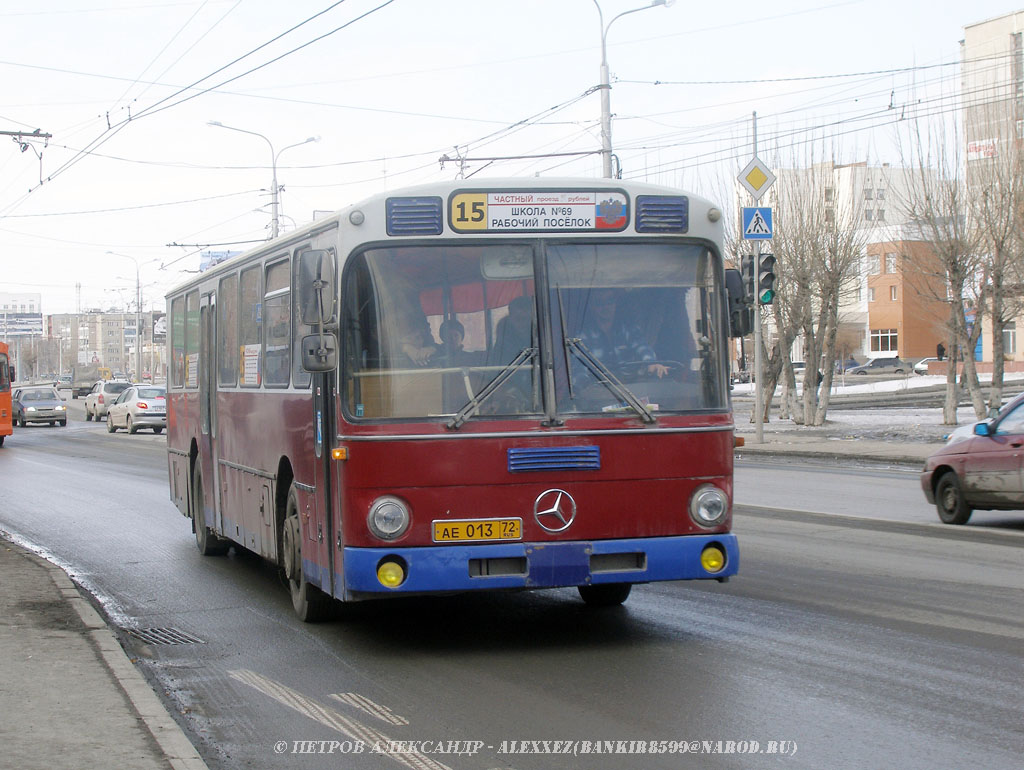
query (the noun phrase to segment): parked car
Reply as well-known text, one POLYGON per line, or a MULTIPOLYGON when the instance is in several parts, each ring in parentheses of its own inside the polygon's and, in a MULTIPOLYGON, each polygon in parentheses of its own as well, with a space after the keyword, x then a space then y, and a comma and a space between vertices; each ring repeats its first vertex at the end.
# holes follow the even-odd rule
POLYGON ((870 360, 862 365, 853 367, 847 370, 847 374, 861 375, 874 374, 899 374, 908 373, 912 368, 907 362, 903 361, 897 357, 879 357, 870 360))
POLYGON ((922 489, 928 502, 935 504, 939 518, 946 524, 965 524, 975 509, 1000 510, 1024 510, 1024 477, 1022 473, 1021 448, 1024 443, 1024 393, 1011 401, 995 417, 973 424, 969 434, 962 425, 950 437, 945 445, 928 457, 920 477, 922 489))
POLYGON ((929 372, 928 368, 930 363, 934 361, 938 361, 938 358, 934 357, 927 357, 929 358, 924 358, 913 365, 913 370, 916 374, 923 375, 927 375, 929 372))
POLYGON ((24 428, 28 423, 47 423, 52 426, 57 425, 65 426, 67 422, 67 415, 66 406, 56 389, 51 387, 31 387, 18 389, 12 395, 12 423, 24 428))
POLYGON ((122 393, 132 385, 129 381, 99 380, 94 385, 91 391, 85 397, 85 419, 90 422, 94 418, 98 421, 105 416, 110 405, 122 393))
POLYGON ((107 413, 107 430, 112 433, 119 428, 124 428, 131 434, 135 434, 139 428, 151 428, 155 434, 160 434, 166 426, 166 391, 164 387, 147 385, 132 385, 121 393, 113 403, 109 405, 107 413))

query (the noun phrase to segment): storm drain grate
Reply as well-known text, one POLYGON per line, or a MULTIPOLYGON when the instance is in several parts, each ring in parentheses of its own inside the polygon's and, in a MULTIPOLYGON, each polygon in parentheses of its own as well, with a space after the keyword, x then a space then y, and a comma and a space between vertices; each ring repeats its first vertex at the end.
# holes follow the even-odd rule
POLYGON ((199 638, 177 629, 169 627, 159 628, 139 629, 135 628, 125 629, 129 634, 149 644, 162 645, 201 644, 206 643, 199 638))

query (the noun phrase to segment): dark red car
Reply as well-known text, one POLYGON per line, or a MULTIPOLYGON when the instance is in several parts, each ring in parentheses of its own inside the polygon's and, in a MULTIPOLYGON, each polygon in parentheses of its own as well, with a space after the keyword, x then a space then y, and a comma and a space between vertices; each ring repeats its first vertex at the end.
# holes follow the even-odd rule
POLYGON ((975 509, 994 510, 1024 510, 1024 393, 1006 405, 996 417, 974 424, 972 432, 968 433, 959 428, 950 438, 948 443, 928 458, 920 477, 922 488, 928 501, 935 504, 940 519, 947 524, 965 524, 975 509))

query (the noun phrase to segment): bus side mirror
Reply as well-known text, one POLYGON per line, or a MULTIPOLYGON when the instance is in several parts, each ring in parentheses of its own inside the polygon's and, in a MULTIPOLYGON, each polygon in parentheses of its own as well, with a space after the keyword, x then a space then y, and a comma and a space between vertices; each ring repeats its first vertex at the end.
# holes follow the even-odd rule
POLYGON ((333 252, 326 250, 310 250, 300 254, 297 281, 298 298, 302 322, 307 325, 319 325, 333 322, 335 314, 335 293, 334 289, 335 263, 333 252))
POLYGON ((302 368, 308 372, 326 372, 333 371, 337 365, 337 346, 336 337, 332 334, 313 334, 302 337, 301 344, 302 368))
POLYGON ((746 301, 742 275, 739 270, 729 268, 725 270, 725 281, 728 298, 728 305, 730 324, 730 336, 735 338, 749 335, 753 330, 753 309, 746 301))

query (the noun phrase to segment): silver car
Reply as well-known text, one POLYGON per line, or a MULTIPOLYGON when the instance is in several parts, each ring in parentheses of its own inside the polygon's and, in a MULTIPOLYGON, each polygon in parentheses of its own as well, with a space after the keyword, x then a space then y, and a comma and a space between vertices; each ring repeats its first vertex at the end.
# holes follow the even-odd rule
POLYGON ((164 386, 141 385, 132 385, 121 393, 115 401, 109 405, 107 412, 107 429, 111 434, 120 428, 125 428, 130 434, 134 434, 141 428, 151 428, 155 434, 160 434, 166 426, 166 390, 164 386))
POLYGON ((95 383, 92 389, 85 398, 85 418, 88 422, 94 418, 98 421, 106 415, 109 406, 132 384, 126 381, 100 380, 95 383))
POLYGON ((52 387, 19 388, 12 395, 12 422, 24 428, 28 423, 47 423, 51 426, 58 425, 65 426, 67 422, 67 412, 65 403, 56 390, 52 387))
POLYGON ((909 373, 912 369, 911 365, 897 357, 879 357, 870 360, 862 365, 851 368, 847 370, 846 374, 860 375, 877 374, 902 374, 909 373))

